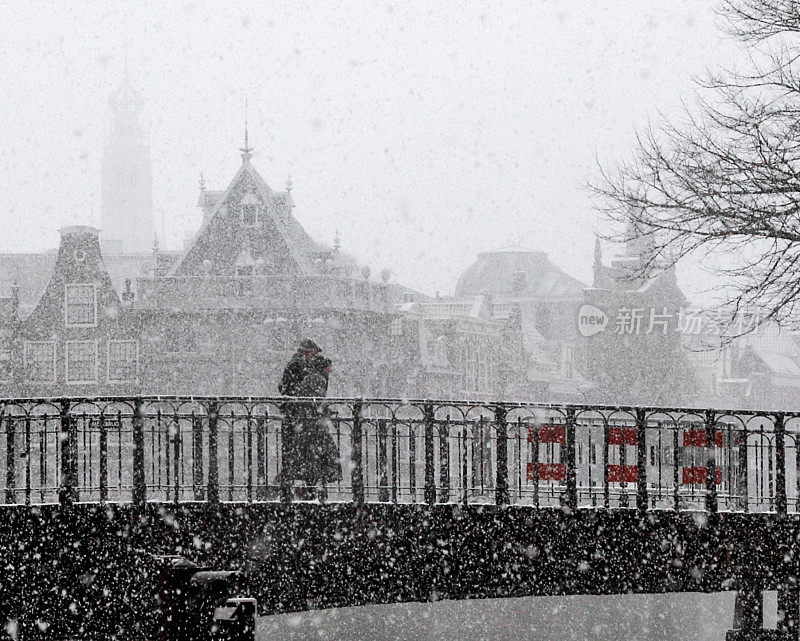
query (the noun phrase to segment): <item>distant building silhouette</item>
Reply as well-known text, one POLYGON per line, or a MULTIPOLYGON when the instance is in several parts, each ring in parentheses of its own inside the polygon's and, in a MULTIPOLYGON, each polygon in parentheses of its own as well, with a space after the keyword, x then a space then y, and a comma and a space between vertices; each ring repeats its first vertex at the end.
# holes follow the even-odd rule
POLYGON ((126 72, 122 85, 112 94, 109 104, 112 117, 109 135, 105 143, 102 165, 101 203, 101 243, 105 253, 136 253, 149 252, 153 245, 155 234, 153 210, 152 171, 148 137, 142 125, 141 118, 143 100, 134 90, 126 72))

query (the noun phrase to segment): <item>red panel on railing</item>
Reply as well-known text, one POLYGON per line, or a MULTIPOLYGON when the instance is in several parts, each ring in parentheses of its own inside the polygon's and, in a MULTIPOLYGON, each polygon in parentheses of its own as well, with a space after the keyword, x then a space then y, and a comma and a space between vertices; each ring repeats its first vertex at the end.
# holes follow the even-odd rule
MULTIPOLYGON (((539 481, 566 481, 566 466, 562 463, 538 463, 538 475, 539 481)), ((527 463, 527 480, 535 480, 535 463, 527 463)))
MULTIPOLYGON (((707 473, 707 467, 682 467, 682 483, 685 485, 703 485, 706 483, 707 473)), ((722 484, 722 469, 716 466, 715 471, 715 484, 722 484)))
MULTIPOLYGON (((565 443, 566 433, 564 425, 543 425, 539 427, 539 443, 552 443, 561 444, 565 443)), ((538 428, 530 427, 528 433, 528 442, 533 442, 535 434, 534 430, 538 428)))
MULTIPOLYGON (((706 431, 703 427, 696 429, 685 429, 683 433, 683 447, 705 447, 707 442, 706 435, 706 431)), ((717 447, 722 447, 723 443, 723 434, 721 430, 715 430, 714 435, 714 445, 717 447)))
POLYGON ((636 483, 638 479, 638 469, 637 465, 608 465, 608 481, 611 483, 619 483, 623 482, 628 483, 636 483))
POLYGON ((637 435, 636 428, 626 427, 609 427, 608 438, 608 445, 637 445, 637 435))

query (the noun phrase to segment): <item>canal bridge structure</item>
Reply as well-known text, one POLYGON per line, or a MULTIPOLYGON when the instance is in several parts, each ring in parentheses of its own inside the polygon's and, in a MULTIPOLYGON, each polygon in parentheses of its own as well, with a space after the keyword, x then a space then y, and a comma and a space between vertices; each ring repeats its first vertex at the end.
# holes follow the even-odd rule
POLYGON ((800 412, 390 399, 325 399, 323 423, 340 451, 343 478, 313 492, 299 491, 282 471, 286 453, 287 415, 320 402, 314 399, 138 396, 0 400, 0 609, 21 638, 117 637, 140 638, 151 635, 157 601, 149 555, 181 555, 203 565, 241 569, 242 589, 258 599, 262 613, 400 601, 542 595, 737 590, 737 617, 729 639, 797 639, 800 604, 798 541, 800 534, 800 412), (762 631, 762 591, 778 590, 779 622, 777 631, 762 631))

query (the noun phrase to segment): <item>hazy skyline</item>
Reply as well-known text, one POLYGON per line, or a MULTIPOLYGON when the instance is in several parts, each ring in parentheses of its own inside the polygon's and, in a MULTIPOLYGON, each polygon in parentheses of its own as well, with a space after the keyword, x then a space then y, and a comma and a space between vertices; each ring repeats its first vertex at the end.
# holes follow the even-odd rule
MULTIPOLYGON (((56 247, 58 228, 66 224, 99 222, 100 168, 109 94, 121 83, 126 56, 131 80, 145 100, 145 119, 150 130, 156 224, 164 245, 175 249, 202 218, 196 204, 200 171, 210 189, 224 189, 239 167, 246 95, 255 165, 271 187, 281 191, 290 172, 294 185, 295 215, 315 238, 330 245, 339 229, 343 248, 377 272, 388 266, 396 280, 430 293, 452 293, 459 274, 482 252, 512 245, 544 251, 570 274, 590 283, 595 227, 601 222, 583 185, 596 175, 595 155, 603 162, 626 157, 636 131, 661 112, 674 116, 692 93, 692 75, 745 56, 715 28, 714 2, 643 2, 606 0, 589 5, 576 1, 518 4, 410 3, 156 3, 90 2, 78 4, 3 2, 0 87, 5 97, 5 124, 0 133, 5 152, 0 164, 4 186, 0 251, 36 251, 56 247)), ((679 272, 685 287, 691 264, 679 272)))

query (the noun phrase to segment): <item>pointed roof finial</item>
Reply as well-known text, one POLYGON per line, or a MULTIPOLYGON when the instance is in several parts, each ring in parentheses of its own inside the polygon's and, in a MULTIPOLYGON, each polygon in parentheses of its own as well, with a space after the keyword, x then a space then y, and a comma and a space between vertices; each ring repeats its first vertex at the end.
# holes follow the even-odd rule
POLYGON ((205 191, 206 187, 203 172, 200 172, 199 185, 200 192, 201 191, 205 191))
POLYGON ((289 173, 287 177, 286 184, 285 188, 287 192, 291 194, 291 193, 293 186, 292 178, 291 177, 291 173, 289 173))
POLYGON ((334 249, 337 253, 340 249, 341 245, 341 239, 339 230, 337 229, 335 233, 334 244, 334 249))
POLYGON ((244 136, 244 147, 240 149, 243 162, 244 161, 248 161, 252 156, 252 149, 249 144, 248 119, 248 98, 246 94, 245 99, 245 113, 244 136))

